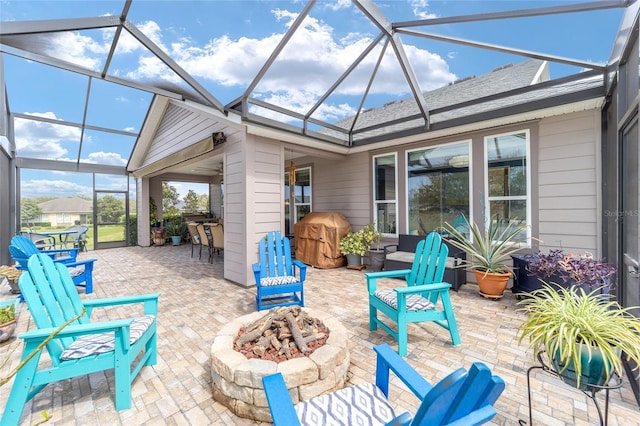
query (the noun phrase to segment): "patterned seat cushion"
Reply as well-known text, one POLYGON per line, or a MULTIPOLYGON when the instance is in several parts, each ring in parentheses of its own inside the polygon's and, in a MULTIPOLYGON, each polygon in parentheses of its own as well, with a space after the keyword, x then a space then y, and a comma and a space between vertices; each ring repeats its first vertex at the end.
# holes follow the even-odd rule
POLYGON ((85 269, 84 266, 78 266, 74 267, 68 268, 68 271, 71 277, 74 278, 84 273, 85 269))
MULTIPOLYGON (((435 305, 427 299, 419 295, 407 295, 406 300, 407 310, 416 311, 435 309, 435 305)), ((395 309, 397 309, 397 293, 392 289, 378 289, 374 294, 374 296, 381 300, 381 301, 395 309)))
POLYGON ((332 393, 314 398, 308 401, 303 401, 295 406, 296 413, 302 425, 335 426, 368 425, 384 425, 395 417, 393 409, 386 399, 381 390, 371 383, 363 383, 336 391, 332 393))
MULTIPOLYGON (((115 339, 113 331, 104 333, 93 334, 82 336, 70 345, 63 352, 60 359, 65 360, 77 359, 92 355, 95 355, 115 350, 115 339)), ((144 333, 153 322, 156 317, 152 315, 145 315, 134 319, 130 326, 130 344, 134 344, 144 333)))
POLYGON ((269 277, 261 278, 260 282, 261 286, 271 286, 296 283, 300 281, 294 276, 276 276, 274 277, 269 277))

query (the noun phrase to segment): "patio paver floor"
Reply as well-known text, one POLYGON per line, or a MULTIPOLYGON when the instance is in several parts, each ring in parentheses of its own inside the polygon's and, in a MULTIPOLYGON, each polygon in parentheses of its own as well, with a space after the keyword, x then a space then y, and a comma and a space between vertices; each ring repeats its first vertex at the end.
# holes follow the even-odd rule
MULTIPOLYGON (((226 408, 212 399, 209 363, 211 345, 218 330, 233 318, 255 311, 255 289, 239 286, 223 279, 223 256, 214 255, 214 264, 208 264, 205 256, 199 261, 197 250, 191 258, 191 245, 161 247, 132 247, 81 253, 82 258, 95 257, 94 293, 85 297, 96 298, 155 292, 162 292, 158 322, 158 365, 144 368, 132 386, 132 409, 117 412, 114 407, 111 388, 114 376, 110 373, 98 373, 55 383, 46 387, 26 407, 22 418, 23 424, 32 424, 40 420, 40 412, 45 409, 52 418, 48 425, 84 424, 99 425, 254 425, 260 423, 237 417, 226 408)), ((528 420, 526 371, 534 362, 533 352, 517 341, 517 328, 524 316, 516 310, 516 298, 509 292, 498 302, 479 297, 476 285, 466 284, 452 298, 463 345, 452 347, 448 332, 432 323, 410 324, 407 361, 433 384, 458 367, 468 368, 473 361, 483 361, 506 381, 506 389, 496 404, 498 414, 490 424, 499 425, 518 425, 518 419, 528 420)), ((332 313, 341 320, 350 333, 351 364, 348 375, 351 384, 374 380, 375 357, 372 346, 386 342, 396 348, 396 342, 384 331, 369 332, 366 287, 363 272, 343 268, 324 270, 309 267, 305 288, 305 305, 332 313)), ((535 425, 598 425, 597 412, 591 400, 554 377, 539 370, 531 376, 535 425)), ((626 378, 623 389, 612 391, 610 401, 609 426, 640 426, 640 413, 626 378)), ((398 409, 413 411, 417 401, 409 391, 394 377, 390 394, 398 409)), ((114 319, 129 316, 125 307, 106 312, 95 311, 94 318, 114 319)), ((33 327, 28 311, 22 306, 17 333, 33 327)), ((12 355, 3 372, 18 364, 21 348, 12 355)), ((4 408, 11 382, 0 392, 0 407, 4 408)), ((7 284, 0 288, 0 300, 11 297, 7 284)), ((1 346, 0 359, 6 356, 9 346, 1 346)), ((397 286, 398 281, 386 280, 384 285, 397 286)), ((598 400, 604 404, 602 394, 598 400)))

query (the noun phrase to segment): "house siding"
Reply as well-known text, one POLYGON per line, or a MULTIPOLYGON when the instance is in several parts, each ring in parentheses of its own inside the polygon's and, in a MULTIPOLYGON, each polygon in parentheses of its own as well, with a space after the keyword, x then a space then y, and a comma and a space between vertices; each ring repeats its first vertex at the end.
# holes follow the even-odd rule
POLYGON ((210 136, 216 127, 217 121, 214 117, 199 113, 171 104, 169 104, 164 117, 155 135, 153 142, 150 146, 144 161, 144 165, 151 164, 167 156, 177 152, 193 144, 210 136))
POLYGON ((313 164, 313 211, 328 211, 342 213, 347 219, 354 230, 358 230, 368 223, 372 222, 371 191, 371 177, 370 156, 367 152, 349 155, 345 160, 327 159, 314 159, 313 164))
POLYGON ((248 273, 246 241, 247 231, 247 222, 244 218, 249 217, 252 209, 246 198, 247 190, 247 182, 250 178, 250 171, 245 160, 245 152, 247 148, 247 143, 244 138, 237 135, 232 140, 228 140, 225 144, 224 163, 224 240, 225 244, 224 257, 224 278, 246 286, 248 273))
POLYGON ((540 249, 544 251, 561 248, 566 252, 578 252, 589 251, 596 256, 600 255, 600 240, 599 236, 600 222, 598 215, 600 204, 601 171, 600 166, 601 123, 600 112, 595 110, 545 119, 540 122, 538 150, 539 160, 538 174, 539 194, 539 227, 540 249))

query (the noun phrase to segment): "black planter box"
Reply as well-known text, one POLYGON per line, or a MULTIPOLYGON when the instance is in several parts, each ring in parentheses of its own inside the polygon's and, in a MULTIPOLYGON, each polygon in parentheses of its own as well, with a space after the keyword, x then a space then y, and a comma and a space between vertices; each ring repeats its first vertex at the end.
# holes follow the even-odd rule
MULTIPOLYGON (((514 274, 514 284, 512 288, 512 291, 516 296, 530 293, 538 289, 542 288, 542 282, 535 273, 533 274, 527 270, 527 265, 529 264, 524 255, 512 255, 514 274)), ((565 283, 561 277, 557 276, 557 277, 552 276, 544 280, 550 284, 555 284, 562 287, 570 287, 574 282, 569 282, 565 283)))
MULTIPOLYGON (((542 288, 542 282, 537 275, 533 274, 527 270, 528 261, 524 255, 512 255, 514 275, 514 284, 512 288, 514 295, 519 299, 523 296, 536 290, 542 288)), ((543 279, 546 283, 560 287, 569 288, 575 284, 574 280, 565 281, 559 276, 553 276, 543 279)), ((590 292, 597 286, 591 287, 587 284, 582 284, 577 287, 582 287, 586 293, 590 292)), ((605 294, 609 294, 609 289, 605 287, 598 293, 605 294)), ((607 281, 601 284, 604 285, 609 283, 607 281)))

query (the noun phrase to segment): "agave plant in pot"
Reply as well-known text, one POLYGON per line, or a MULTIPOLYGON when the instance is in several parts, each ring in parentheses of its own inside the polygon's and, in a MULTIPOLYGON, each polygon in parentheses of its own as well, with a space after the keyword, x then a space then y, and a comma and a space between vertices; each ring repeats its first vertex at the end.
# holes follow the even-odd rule
POLYGON ((528 224, 516 218, 510 219, 492 220, 483 232, 476 223, 471 224, 465 217, 466 226, 457 228, 448 223, 444 223, 445 238, 449 243, 467 253, 467 259, 461 262, 460 266, 472 270, 475 274, 481 295, 491 299, 497 299, 502 297, 513 271, 510 265, 512 255, 521 249, 521 244, 532 238, 527 236, 528 224), (471 238, 463 232, 458 229, 469 229, 471 238))
POLYGON ((574 286, 568 288, 554 286, 544 283, 542 288, 532 292, 529 298, 521 300, 518 304, 524 305, 523 311, 529 315, 519 328, 519 341, 529 338, 529 345, 537 352, 545 352, 554 369, 564 381, 584 391, 592 391, 597 389, 590 385, 601 386, 606 385, 614 374, 621 377, 623 370, 621 353, 640 366, 640 320, 628 312, 639 307, 622 308, 606 294, 599 293, 598 289, 588 292, 581 288, 574 286))

